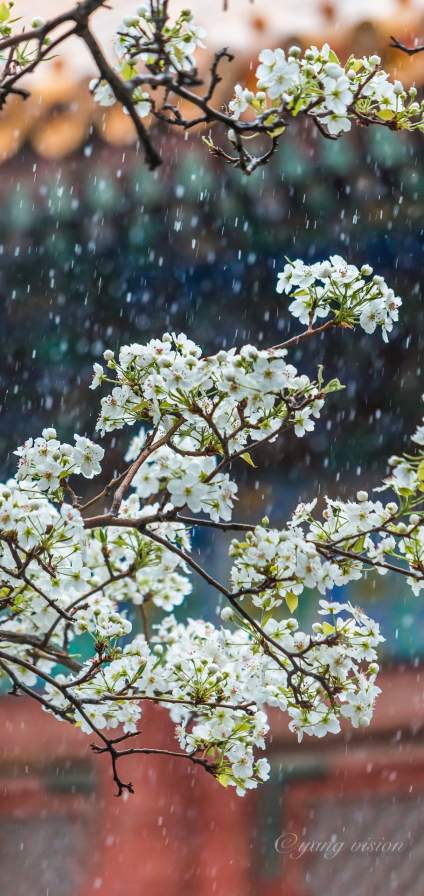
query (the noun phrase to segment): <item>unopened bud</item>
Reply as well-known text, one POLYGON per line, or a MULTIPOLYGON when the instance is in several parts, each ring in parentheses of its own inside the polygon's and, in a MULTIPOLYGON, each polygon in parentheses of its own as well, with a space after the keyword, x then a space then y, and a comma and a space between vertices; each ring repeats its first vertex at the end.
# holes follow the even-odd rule
POLYGON ((125 27, 129 27, 129 28, 137 25, 138 23, 138 18, 132 15, 128 15, 123 18, 123 24, 125 27))
POLYGON ((221 611, 220 615, 223 622, 228 622, 232 620, 234 615, 234 613, 231 607, 227 606, 225 606, 221 611))

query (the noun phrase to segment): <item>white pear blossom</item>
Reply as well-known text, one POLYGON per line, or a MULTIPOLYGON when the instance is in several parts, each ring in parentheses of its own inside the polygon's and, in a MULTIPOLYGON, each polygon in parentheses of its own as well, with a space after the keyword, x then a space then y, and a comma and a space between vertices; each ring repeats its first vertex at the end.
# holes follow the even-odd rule
POLYGON ((105 107, 109 107, 115 104, 116 100, 115 94, 107 81, 96 78, 90 81, 89 87, 96 102, 100 105, 105 107))

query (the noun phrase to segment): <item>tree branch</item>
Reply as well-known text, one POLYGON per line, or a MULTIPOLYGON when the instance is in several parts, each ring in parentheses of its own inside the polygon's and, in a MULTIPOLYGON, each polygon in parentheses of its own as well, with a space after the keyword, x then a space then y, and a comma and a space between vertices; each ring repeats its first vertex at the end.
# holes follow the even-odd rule
POLYGON ((410 56, 417 54, 424 51, 424 45, 419 45, 412 47, 408 47, 394 36, 389 37, 392 42, 389 47, 397 49, 405 53, 410 56))

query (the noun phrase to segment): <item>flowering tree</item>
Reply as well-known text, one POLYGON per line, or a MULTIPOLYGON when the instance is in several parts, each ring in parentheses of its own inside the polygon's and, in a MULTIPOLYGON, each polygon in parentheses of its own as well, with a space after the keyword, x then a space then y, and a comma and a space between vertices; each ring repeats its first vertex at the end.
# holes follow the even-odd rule
MULTIPOLYGON (((417 102, 415 88, 405 89, 400 81, 393 81, 382 68, 380 56, 357 58, 351 56, 343 65, 327 43, 320 49, 312 45, 303 53, 294 45, 289 51, 264 49, 259 55, 255 91, 236 85, 227 109, 214 106, 216 88, 222 79, 221 68, 223 61, 233 59, 226 48, 215 54, 207 83, 200 77, 196 61, 196 49, 204 45, 205 31, 194 23, 192 12, 186 9, 174 20, 169 15, 168 0, 148 0, 124 19, 115 36, 116 65, 111 65, 91 28, 90 17, 96 10, 107 5, 103 0, 82 0, 66 12, 46 21, 36 16, 30 29, 16 30, 18 20, 13 18, 13 0, 0 2, 0 107, 12 93, 28 97, 25 78, 72 36, 78 36, 87 46, 98 73, 90 85, 96 99, 104 107, 120 102, 133 121, 148 164, 152 169, 161 163, 161 158, 145 122, 149 118, 186 131, 196 126, 220 125, 224 127, 228 149, 215 144, 211 134, 203 139, 212 153, 250 174, 271 157, 281 136, 294 118, 304 116, 310 119, 325 138, 336 139, 351 129, 352 123, 364 126, 379 125, 395 130, 424 130, 424 102, 417 102), (258 155, 249 148, 253 140, 259 147, 258 155), (181 111, 181 100, 186 105, 188 117, 181 111)), ((393 45, 410 54, 420 52, 424 47, 407 48, 393 37, 393 45)))
MULTIPOLYGON (((360 327, 371 335, 379 328, 387 341, 402 301, 367 264, 360 269, 335 256, 314 265, 288 261, 278 276, 277 292, 290 297, 289 310, 305 328, 284 343, 262 350, 250 345, 204 357, 200 348, 183 334, 122 347, 117 357, 109 350, 104 353, 105 366, 95 364, 92 388, 104 388, 97 427, 100 437, 125 427, 138 427, 126 455, 127 467, 89 499, 81 499, 78 476, 90 480, 102 474, 103 447, 77 434, 73 445, 62 443, 53 427, 18 448, 17 476, 0 487, 0 675, 14 692, 30 695, 49 713, 95 736, 94 751, 109 754, 118 794, 133 788, 118 772, 121 756, 155 753, 175 756, 201 766, 225 786, 234 786, 240 795, 267 778, 270 766, 264 756, 268 706, 287 713, 289 728, 300 738, 338 732, 343 718, 355 726, 369 724, 377 694, 377 648, 383 639, 376 624, 360 608, 332 600, 333 588, 362 577, 392 571, 404 577, 416 595, 424 585, 424 425, 413 435, 414 453, 390 459, 390 473, 381 488, 392 492, 386 504, 359 490, 354 501, 316 500, 298 506, 282 531, 272 527, 269 520, 233 521, 237 463, 255 464, 255 450, 290 430, 299 438, 313 429, 329 394, 344 387, 336 378, 326 382, 321 367, 313 381, 290 362, 290 349, 326 330, 360 327), (233 532, 230 581, 220 582, 192 555, 191 539, 198 526, 233 532), (144 743, 140 721, 146 700, 165 706, 174 722, 178 748, 169 752, 144 743), (218 597, 216 625, 199 619, 178 624, 172 612, 190 593, 198 576, 204 579, 218 597), (305 588, 321 594, 311 633, 300 632, 294 613, 305 588), (133 637, 129 605, 139 606, 144 632, 133 637), (91 648, 84 662, 75 649, 75 636, 84 633, 91 648), (149 616, 152 606, 162 610, 161 622, 153 627, 149 616)), ((86 43, 99 69, 91 88, 100 104, 122 103, 134 122, 151 168, 160 160, 142 120, 149 115, 181 128, 216 122, 225 126, 233 155, 206 139, 211 150, 248 173, 267 161, 292 117, 305 114, 327 138, 337 139, 355 123, 410 130, 424 129, 424 105, 381 69, 379 58, 349 59, 343 67, 329 47, 261 52, 256 93, 238 86, 227 111, 211 106, 225 50, 216 56, 204 95, 192 89, 201 86, 193 55, 203 36, 187 10, 170 24, 166 2, 153 2, 125 20, 116 38, 118 69, 110 67, 89 26, 89 15, 103 3, 87 0, 49 22, 34 20, 32 30, 13 34, 10 3, 0 4, 1 51, 5 53, 0 84, 2 102, 12 93, 26 91, 19 83, 62 42, 75 33, 86 43), (246 138, 266 139, 270 146, 257 157, 246 150, 246 138), (197 110, 193 119, 183 119, 177 103, 182 98, 197 110)))
POLYGON ((290 297, 289 311, 307 327, 285 343, 262 351, 250 345, 204 357, 199 347, 182 334, 122 347, 117 358, 109 349, 104 354, 105 366, 95 364, 92 387, 104 389, 97 426, 100 435, 135 425, 139 430, 129 445, 124 470, 84 503, 78 496, 78 476, 90 480, 101 474, 104 448, 77 434, 73 445, 62 443, 52 428, 19 447, 17 477, 0 487, 0 581, 1 585, 0 672, 14 691, 29 694, 48 712, 96 737, 95 751, 109 753, 118 792, 133 787, 119 775, 120 756, 163 752, 202 766, 223 785, 234 785, 240 795, 268 776, 268 759, 261 757, 268 728, 265 706, 288 712, 289 727, 299 737, 339 732, 342 718, 356 726, 369 724, 377 694, 377 647, 383 639, 376 624, 358 608, 332 600, 333 586, 390 570, 404 576, 415 594, 424 586, 424 426, 413 435, 416 453, 390 459, 391 472, 381 487, 392 491, 387 504, 359 490, 354 501, 325 500, 298 506, 283 530, 273 528, 268 519, 243 523, 232 519, 238 489, 233 478, 238 462, 252 464, 256 448, 290 430, 299 438, 313 429, 329 394, 342 387, 338 380, 326 381, 320 368, 314 381, 290 364, 290 349, 331 328, 361 327, 370 334, 379 329, 387 340, 402 301, 367 264, 360 269, 335 256, 311 266, 289 261, 278 276, 277 291, 290 297), (236 533, 229 548, 232 564, 229 582, 218 582, 191 553, 191 534, 200 526, 236 533), (174 752, 140 744, 142 707, 147 700, 163 705, 170 713, 179 747, 174 752), (172 612, 190 593, 200 575, 225 602, 217 604, 217 624, 198 619, 178 624, 172 612), (305 588, 319 592, 318 616, 310 633, 301 632, 293 615, 305 588), (140 607, 145 633, 132 636, 127 611, 130 603, 140 607), (86 632, 92 648, 89 658, 82 662, 72 645, 75 635, 86 632), (162 622, 152 627, 148 616, 152 605, 163 610, 162 622))

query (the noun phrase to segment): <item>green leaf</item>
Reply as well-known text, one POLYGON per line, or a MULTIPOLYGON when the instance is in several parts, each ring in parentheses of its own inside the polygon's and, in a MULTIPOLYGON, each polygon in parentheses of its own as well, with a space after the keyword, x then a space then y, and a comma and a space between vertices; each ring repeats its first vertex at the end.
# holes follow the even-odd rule
POLYGON ((255 469, 257 468, 249 452, 244 452, 241 456, 242 459, 248 464, 255 469))
POLYGON ((263 628, 271 618, 273 618, 274 613, 272 609, 263 613, 261 619, 261 627, 263 628))
POLYGON ((334 378, 327 383, 323 391, 327 394, 338 391, 343 390, 345 387, 338 378, 334 378))
POLYGON ((0 23, 3 23, 7 21, 10 17, 10 9, 8 3, 2 2, 4 3, 0 3, 0 23))
POLYGON ((295 612, 297 608, 298 604, 298 597, 292 592, 290 592, 285 595, 285 600, 288 607, 291 613, 295 612))
POLYGON ((129 62, 125 62, 121 68, 121 75, 124 80, 130 80, 136 73, 136 69, 134 65, 129 62))
POLYGON ((409 488, 405 486, 401 487, 398 487, 397 490, 398 494, 402 496, 407 498, 413 495, 414 493, 414 489, 409 488))
POLYGON ((269 134, 272 138, 276 138, 280 136, 285 132, 286 128, 285 126, 281 125, 268 131, 269 134))
POLYGON ((386 110, 381 110, 377 112, 377 115, 381 120, 386 121, 392 120, 395 116, 394 112, 388 109, 386 110))
POLYGON ((227 773, 223 772, 217 775, 217 781, 224 787, 228 787, 231 781, 231 777, 227 773))
POLYGON ((329 61, 332 62, 339 64, 340 61, 337 55, 334 50, 330 49, 328 56, 329 61))
POLYGON ((304 107, 304 100, 301 96, 299 98, 291 110, 291 115, 295 118, 304 107))
POLYGON ((309 294, 309 290, 305 288, 300 288, 293 291, 292 295, 297 298, 297 297, 308 296, 309 294))
POLYGON ((365 542, 365 535, 357 539, 357 540, 353 546, 353 551, 359 553, 363 551, 365 542))

